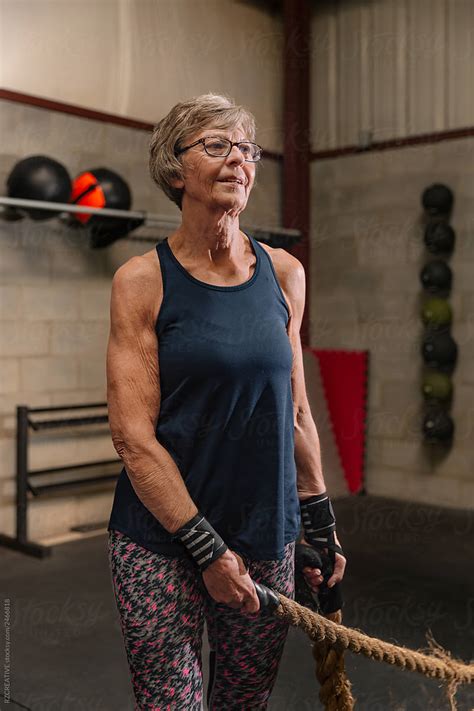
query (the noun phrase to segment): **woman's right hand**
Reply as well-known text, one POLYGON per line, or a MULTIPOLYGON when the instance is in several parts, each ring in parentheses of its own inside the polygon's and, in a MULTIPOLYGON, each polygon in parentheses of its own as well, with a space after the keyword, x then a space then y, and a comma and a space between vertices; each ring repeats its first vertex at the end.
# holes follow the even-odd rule
POLYGON ((254 584, 247 570, 241 557, 229 549, 202 572, 203 581, 209 594, 216 602, 225 604, 235 609, 239 609, 244 613, 250 613, 259 612, 260 604, 254 584))

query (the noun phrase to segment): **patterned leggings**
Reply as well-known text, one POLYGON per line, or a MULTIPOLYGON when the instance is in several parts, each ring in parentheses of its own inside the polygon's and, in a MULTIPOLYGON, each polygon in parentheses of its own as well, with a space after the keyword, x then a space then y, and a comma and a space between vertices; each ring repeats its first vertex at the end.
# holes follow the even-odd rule
MULTIPOLYGON (((207 697, 209 711, 255 711, 266 708, 277 674, 289 625, 267 613, 244 614, 224 604, 215 602, 208 593, 194 563, 189 559, 166 557, 143 548, 120 532, 111 530, 109 534, 108 547, 113 586, 135 699, 135 711, 201 711, 203 692, 201 644, 205 617, 210 650, 210 676, 207 697)), ((284 560, 251 561, 249 574, 254 579, 294 600, 294 541, 286 546, 284 560)))

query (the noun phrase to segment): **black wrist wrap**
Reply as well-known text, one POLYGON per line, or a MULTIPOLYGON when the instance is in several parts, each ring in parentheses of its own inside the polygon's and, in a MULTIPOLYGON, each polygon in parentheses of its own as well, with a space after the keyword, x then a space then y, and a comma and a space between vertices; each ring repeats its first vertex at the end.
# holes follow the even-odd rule
POLYGON ((326 491, 300 502, 300 507, 305 540, 318 550, 322 550, 326 547, 332 559, 334 559, 334 553, 337 552, 344 556, 342 549, 335 541, 334 535, 336 528, 336 521, 332 505, 326 491))
POLYGON ((202 573, 211 563, 216 560, 228 550, 227 546, 219 535, 213 528, 209 522, 199 512, 177 531, 173 535, 173 539, 179 539, 186 547, 191 554, 194 560, 202 573))

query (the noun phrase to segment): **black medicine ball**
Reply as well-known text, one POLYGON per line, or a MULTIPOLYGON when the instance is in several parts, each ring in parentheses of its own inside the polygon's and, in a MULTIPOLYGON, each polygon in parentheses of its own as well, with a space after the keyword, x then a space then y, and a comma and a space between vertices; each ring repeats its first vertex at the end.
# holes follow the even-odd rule
MULTIPOLYGON (((19 161, 14 167, 7 180, 7 189, 9 197, 52 202, 68 203, 72 189, 72 183, 68 172, 62 164, 51 158, 41 155, 34 155, 19 161)), ((60 212, 30 208, 15 208, 18 212, 25 213, 35 220, 45 220, 57 216, 60 212)))
POLYGON ((424 416, 422 429, 425 440, 432 443, 437 443, 449 441, 452 439, 454 432, 454 422, 448 413, 441 408, 433 408, 424 416))
POLYGON ((457 359, 457 345, 449 332, 445 331, 443 332, 431 332, 425 335, 423 341, 421 350, 423 358, 427 365, 432 368, 439 368, 442 372, 446 372, 453 367, 457 359))
POLYGON ((454 230, 447 222, 433 222, 426 225, 424 236, 424 241, 427 248, 430 252, 435 254, 444 253, 450 253, 454 250, 455 236, 454 230))
POLYGON ((422 268, 420 275, 420 279, 423 287, 431 293, 437 293, 450 290, 452 282, 452 271, 448 264, 443 260, 437 259, 429 262, 422 268))
MULTIPOLYGON (((132 194, 127 182, 116 172, 107 168, 94 168, 83 172, 74 178, 71 202, 77 205, 123 210, 129 210, 132 203, 132 194)), ((92 248, 102 248, 108 246, 118 239, 125 236, 131 231, 144 223, 144 218, 123 218, 83 213, 74 213, 74 219, 85 225, 90 226, 90 243, 92 248)))
POLYGON ((114 218, 107 218, 107 224, 103 225, 99 223, 92 224, 90 236, 90 247, 97 249, 103 248, 108 246, 117 240, 126 236, 131 232, 144 224, 146 218, 136 218, 122 219, 116 218, 115 225, 113 222, 114 218))
POLYGON ((428 215, 433 217, 449 215, 452 209, 454 197, 453 193, 449 187, 443 184, 433 184, 426 188, 422 195, 422 205, 428 215))

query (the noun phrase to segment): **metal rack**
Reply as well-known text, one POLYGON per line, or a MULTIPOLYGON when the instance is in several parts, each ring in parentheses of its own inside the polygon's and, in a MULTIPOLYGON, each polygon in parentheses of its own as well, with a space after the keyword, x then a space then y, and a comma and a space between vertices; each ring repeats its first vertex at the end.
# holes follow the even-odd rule
MULTIPOLYGON (((161 232, 167 232, 178 227, 181 222, 180 218, 161 215, 144 211, 121 210, 108 208, 98 208, 54 202, 0 196, 0 216, 5 220, 17 219, 19 215, 18 209, 31 209, 52 211, 56 212, 59 220, 70 227, 70 214, 82 214, 95 215, 99 217, 110 217, 128 220, 143 220, 143 226, 136 229, 125 237, 119 238, 134 241, 155 242, 161 240, 161 232)), ((301 241, 302 234, 300 229, 243 224, 242 228, 246 233, 250 233, 255 239, 266 243, 275 248, 281 247, 286 248, 301 241)), ((87 228, 77 223, 76 227, 87 228)))
MULTIPOLYGON (((30 440, 30 430, 40 432, 64 427, 100 424, 108 422, 108 415, 104 414, 70 417, 56 417, 39 420, 30 418, 32 414, 60 412, 75 410, 106 408, 108 403, 90 403, 69 405, 31 408, 25 405, 17 405, 16 414, 17 425, 16 434, 16 536, 0 535, 0 544, 33 556, 42 558, 51 554, 52 548, 28 539, 28 506, 31 498, 42 496, 54 491, 63 490, 117 479, 118 473, 110 473, 92 477, 79 477, 65 481, 37 484, 34 479, 42 476, 101 466, 107 466, 122 463, 120 459, 100 460, 69 465, 31 470, 28 466, 28 448, 30 440)), ((73 530, 83 530, 88 527, 77 527, 73 530)))

